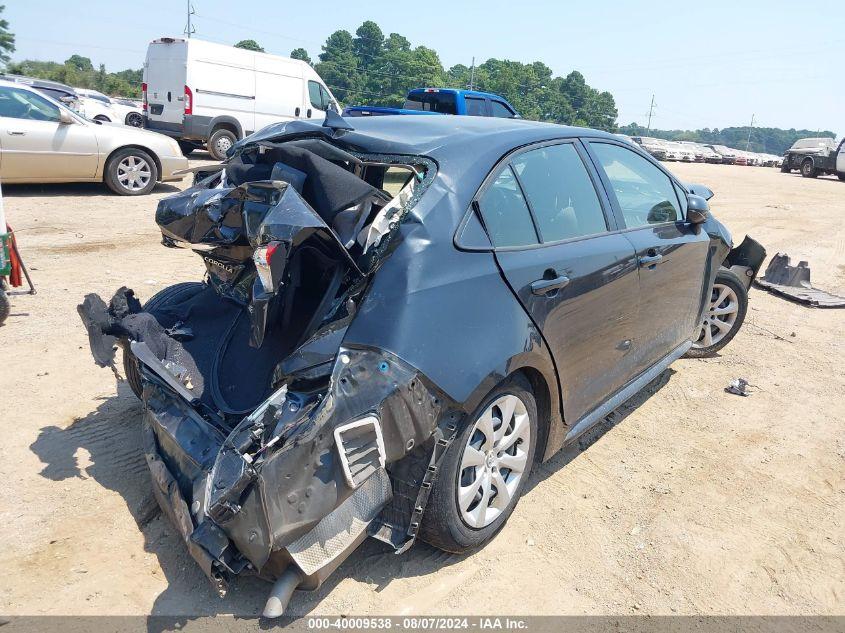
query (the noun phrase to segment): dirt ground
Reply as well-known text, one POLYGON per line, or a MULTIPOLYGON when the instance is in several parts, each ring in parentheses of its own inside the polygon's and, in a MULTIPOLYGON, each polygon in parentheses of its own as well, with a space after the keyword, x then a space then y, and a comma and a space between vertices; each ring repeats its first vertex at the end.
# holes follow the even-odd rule
MULTIPOLYGON (((446 554, 420 543, 400 557, 375 541, 365 543, 318 592, 296 594, 291 605, 292 614, 843 614, 845 603, 845 310, 809 309, 753 289, 745 327, 716 359, 679 361, 585 441, 536 469, 529 489, 507 525, 487 547, 466 557, 446 554), (725 393, 723 387, 740 375, 757 387, 747 399, 725 393)), ((155 203, 177 187, 160 185, 152 195, 133 199, 114 196, 98 185, 4 187, 6 211, 39 290, 36 296, 13 296, 12 316, 0 330, 0 386, 3 427, 0 506, 0 614, 257 614, 270 587, 258 580, 238 579, 225 599, 218 599, 154 502, 139 444, 140 403, 109 371, 95 367, 75 307, 88 291, 109 296, 121 284, 134 288, 143 300, 169 284, 202 277, 201 259, 189 252, 162 248, 154 218, 155 203)), ((705 183, 717 192, 711 206, 740 242, 746 231, 765 245, 770 255, 780 251, 810 262, 815 285, 845 295, 845 183, 830 178, 810 180, 769 168, 676 164, 670 167, 686 181, 705 183)))

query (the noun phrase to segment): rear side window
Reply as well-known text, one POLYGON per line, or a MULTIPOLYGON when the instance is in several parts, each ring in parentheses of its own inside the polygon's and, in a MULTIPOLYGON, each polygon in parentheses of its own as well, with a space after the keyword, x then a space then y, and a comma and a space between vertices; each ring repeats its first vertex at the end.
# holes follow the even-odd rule
POLYGON ((533 212, 542 242, 551 242, 605 232, 607 227, 600 201, 586 167, 572 144, 567 143, 549 146, 525 152, 515 157, 512 163, 533 212))
POLYGON ((493 100, 491 100, 491 111, 493 117, 508 118, 513 118, 514 114, 508 107, 501 102, 493 100))
POLYGON ((682 218, 682 212, 672 180, 652 163, 629 149, 612 144, 592 142, 591 147, 612 186, 627 227, 631 228, 677 221, 682 218))
POLYGON ((404 109, 427 111, 436 112, 446 114, 456 114, 455 99, 455 95, 451 93, 422 92, 422 93, 410 93, 403 106, 404 109))
POLYGON ((479 205, 486 229, 494 245, 498 247, 521 246, 536 244, 538 240, 528 207, 511 168, 508 166, 501 172, 493 183, 484 193, 479 201, 479 205))
POLYGON ((465 97, 467 116, 486 116, 485 107, 485 103, 484 99, 471 97, 465 97))

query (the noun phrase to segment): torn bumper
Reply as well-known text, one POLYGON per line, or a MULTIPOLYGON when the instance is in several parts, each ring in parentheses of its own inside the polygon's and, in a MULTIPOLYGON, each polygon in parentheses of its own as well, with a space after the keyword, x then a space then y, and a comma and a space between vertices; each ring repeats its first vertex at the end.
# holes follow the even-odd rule
POLYGON ((155 434, 149 421, 145 420, 143 424, 142 433, 143 448, 147 464, 150 470, 154 494, 159 505, 181 536, 190 554, 198 564, 221 596, 225 594, 227 587, 226 579, 215 566, 215 561, 204 549, 192 540, 192 536, 197 526, 191 518, 190 510, 182 494, 175 478, 168 468, 159 452, 155 434))
POLYGON ((418 498, 419 484, 413 485, 428 466, 430 439, 439 437, 436 426, 443 421, 454 434, 458 413, 454 404, 417 371, 384 350, 341 348, 326 393, 318 396, 280 390, 226 435, 199 414, 148 367, 142 366, 146 412, 144 427, 144 449, 153 480, 156 498, 179 532, 190 553, 222 596, 232 576, 250 572, 272 581, 282 576, 287 569, 295 569, 301 579, 300 588, 315 589, 363 539, 372 534, 398 547, 411 543, 416 532, 412 510, 426 503, 418 498), (426 460, 419 473, 388 474, 417 446, 426 460), (394 486, 399 486, 394 505, 394 486))
POLYGON ((726 257, 723 265, 733 271, 740 278, 747 289, 750 288, 758 273, 766 256, 766 250, 760 243, 748 236, 746 236, 740 245, 730 251, 726 257))

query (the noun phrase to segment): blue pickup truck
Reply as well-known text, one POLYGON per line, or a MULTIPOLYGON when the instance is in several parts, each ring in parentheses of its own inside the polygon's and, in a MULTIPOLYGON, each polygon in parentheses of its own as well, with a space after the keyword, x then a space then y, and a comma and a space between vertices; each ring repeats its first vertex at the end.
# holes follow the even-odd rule
POLYGON ((498 95, 479 91, 439 88, 420 88, 409 91, 402 108, 396 108, 377 106, 351 106, 343 109, 343 116, 418 115, 451 114, 454 115, 511 118, 519 118, 518 113, 504 98, 498 95))

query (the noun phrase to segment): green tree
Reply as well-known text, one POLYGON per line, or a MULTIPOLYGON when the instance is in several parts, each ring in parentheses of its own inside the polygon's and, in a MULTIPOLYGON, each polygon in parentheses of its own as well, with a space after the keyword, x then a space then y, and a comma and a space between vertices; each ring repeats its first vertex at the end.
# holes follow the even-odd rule
POLYGON ((90 58, 75 54, 74 54, 63 63, 84 72, 93 71, 94 68, 90 58))
MULTIPOLYGON (((15 35, 9 31, 9 24, 7 20, 0 18, 0 64, 7 64, 10 60, 10 54, 15 51, 15 35)), ((5 9, 5 5, 0 5, 0 14, 2 14, 5 9)))
POLYGON ((358 59, 354 51, 353 37, 347 30, 339 30, 331 34, 326 41, 319 56, 320 61, 315 65, 315 69, 340 100, 349 103, 359 102, 361 94, 358 90, 359 76, 358 59))
POLYGON ((237 48, 239 48, 257 52, 265 52, 265 49, 258 44, 255 40, 251 39, 248 39, 240 41, 234 45, 237 48))
POLYGON ((291 51, 290 56, 291 58, 303 61, 311 65, 312 61, 306 49, 300 47, 295 49, 291 51))

